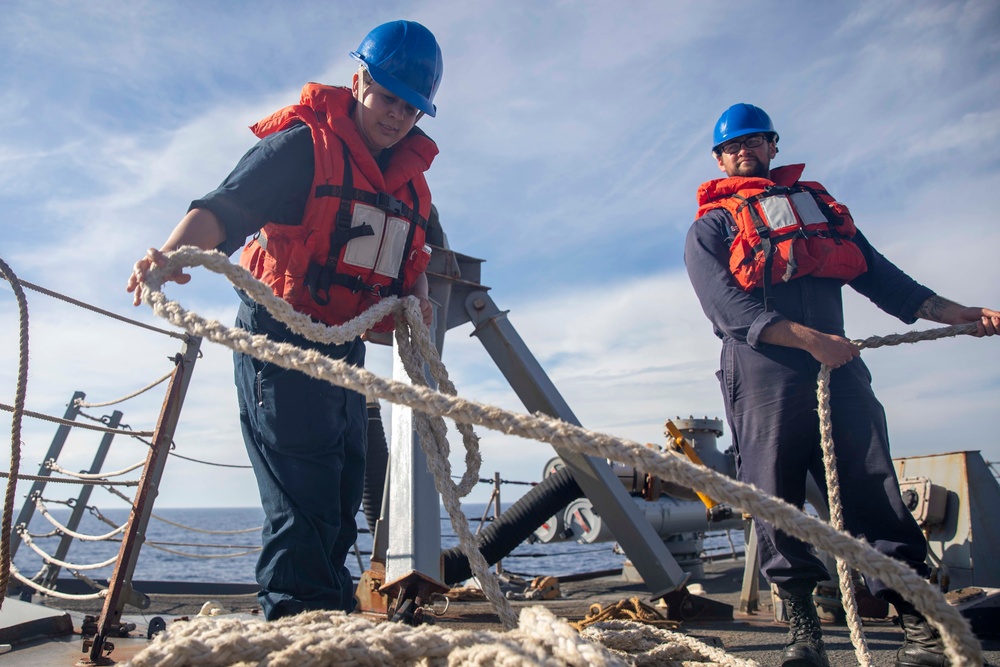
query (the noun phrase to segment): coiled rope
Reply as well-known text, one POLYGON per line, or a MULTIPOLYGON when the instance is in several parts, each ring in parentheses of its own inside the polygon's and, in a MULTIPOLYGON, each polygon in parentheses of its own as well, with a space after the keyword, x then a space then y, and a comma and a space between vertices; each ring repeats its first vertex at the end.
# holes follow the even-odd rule
MULTIPOLYGON (((663 649, 662 642, 682 638, 671 632, 627 621, 614 621, 596 625, 580 633, 542 607, 530 607, 522 610, 517 627, 506 632, 447 629, 424 624, 415 627, 394 623, 375 623, 362 617, 335 612, 309 612, 272 621, 196 617, 187 622, 172 624, 167 631, 157 634, 151 643, 127 664, 131 667, 218 667, 260 665, 271 667, 318 667, 324 665, 478 665, 568 667, 623 667, 634 663, 628 658, 638 647, 637 638, 663 655, 669 650, 676 656, 676 649, 663 649), (587 637, 586 633, 597 637, 602 630, 618 640, 614 652, 587 637)), ((710 664, 755 667, 754 661, 735 661, 721 651, 702 646, 700 650, 718 660, 710 664)), ((690 650, 687 660, 702 657, 690 650)), ((682 664, 657 660, 655 664, 682 664)))
MULTIPOLYGON (((690 488, 699 488, 711 496, 770 521, 789 534, 840 557, 858 569, 876 575, 909 600, 942 634, 947 654, 955 667, 981 667, 982 649, 959 612, 946 603, 944 596, 907 566, 876 551, 867 544, 808 515, 788 503, 759 493, 754 487, 675 457, 665 456, 642 444, 597 433, 546 416, 509 413, 499 408, 472 402, 419 385, 423 373, 418 373, 413 385, 390 381, 338 360, 328 359, 313 350, 305 350, 223 326, 219 321, 208 321, 167 299, 160 290, 165 277, 185 267, 201 266, 225 276, 294 331, 318 342, 333 342, 331 336, 357 336, 391 312, 397 317, 396 338, 402 358, 408 342, 425 353, 425 360, 436 359, 436 351, 423 328, 415 298, 386 299, 342 327, 330 328, 315 324, 274 295, 245 270, 230 263, 224 254, 186 246, 168 254, 168 263, 149 272, 141 299, 158 315, 194 334, 214 341, 236 351, 354 390, 371 398, 383 398, 437 418, 446 417, 463 424, 472 424, 633 465, 690 488)), ((453 526, 473 570, 507 629, 513 612, 504 599, 494 600, 493 593, 500 590, 462 521, 453 516, 453 526)), ((438 473, 440 463, 432 467, 436 486, 450 512, 457 487, 438 473)), ((386 624, 385 633, 395 632, 394 624, 386 624)), ((527 613, 537 614, 538 610, 523 610, 522 625, 527 613)), ((425 450, 430 461, 438 452, 425 450)), ((272 654, 270 664, 304 664, 275 662, 272 654)), ((296 635, 302 637, 299 620, 296 635)), ((420 437, 422 448, 428 439, 420 437)))

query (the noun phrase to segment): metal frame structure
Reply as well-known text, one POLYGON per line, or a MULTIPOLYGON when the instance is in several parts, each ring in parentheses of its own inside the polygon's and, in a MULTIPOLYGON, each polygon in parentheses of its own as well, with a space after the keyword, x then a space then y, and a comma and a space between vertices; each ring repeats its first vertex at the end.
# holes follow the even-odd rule
MULTIPOLYGON (((481 260, 436 246, 427 273, 435 314, 432 334, 439 352, 443 349, 445 331, 470 322, 477 337, 528 411, 542 413, 576 425, 580 423, 508 319, 507 312, 499 309, 480 280, 481 260)), ((373 548, 373 559, 387 563, 386 579, 392 581, 411 574, 437 582, 441 580, 439 498, 410 423, 410 410, 394 405, 392 453, 381 523, 390 522, 391 530, 381 524, 376 532, 389 538, 373 548)), ((655 598, 663 597, 684 587, 689 575, 682 570, 665 545, 636 506, 606 460, 555 447, 555 450, 598 512, 612 528, 614 535, 655 598)), ((394 377, 399 378, 394 365, 394 377)))

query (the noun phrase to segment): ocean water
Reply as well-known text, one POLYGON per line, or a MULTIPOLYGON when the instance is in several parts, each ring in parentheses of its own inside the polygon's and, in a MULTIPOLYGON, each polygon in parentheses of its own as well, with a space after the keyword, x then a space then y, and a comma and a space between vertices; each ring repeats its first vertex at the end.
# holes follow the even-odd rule
MULTIPOLYGON (((166 508, 154 510, 133 576, 135 581, 172 581, 253 583, 257 553, 250 553, 259 545, 263 511, 259 508, 213 508, 173 509, 166 508), (226 534, 198 531, 228 531, 226 534), (255 529, 250 532, 233 533, 245 529, 255 529)), ((545 575, 562 576, 620 568, 626 559, 611 542, 580 544, 574 542, 530 543, 524 542, 502 560, 503 570, 527 577, 545 575)), ((99 563, 116 556, 121 545, 117 535, 112 541, 84 541, 74 539, 63 561, 76 565, 99 563)), ((743 541, 742 530, 705 534, 704 549, 707 554, 729 554, 734 548, 742 553, 743 541)), ((30 578, 41 569, 43 559, 28 544, 21 542, 13 561, 23 575, 30 578)), ((347 565, 355 577, 368 567, 372 538, 366 532, 359 535, 356 554, 348 556, 347 565)), ((75 532, 87 535, 102 535, 114 529, 94 513, 86 512, 75 532)), ((477 529, 486 507, 483 503, 463 506, 473 532, 477 529)), ((29 532, 35 536, 53 531, 53 525, 36 511, 32 519, 29 532)), ((446 515, 442 513, 442 547, 446 549, 459 544, 446 515)), ((48 554, 55 554, 61 537, 33 537, 31 541, 48 554)), ((118 526, 128 519, 127 509, 101 510, 101 516, 118 526)), ((79 571, 91 579, 109 579, 114 564, 97 569, 79 571)), ((50 508, 49 512, 58 522, 66 524, 71 510, 50 508)), ((363 515, 357 517, 359 528, 367 526, 363 515)), ((73 576, 63 568, 59 577, 73 576)))

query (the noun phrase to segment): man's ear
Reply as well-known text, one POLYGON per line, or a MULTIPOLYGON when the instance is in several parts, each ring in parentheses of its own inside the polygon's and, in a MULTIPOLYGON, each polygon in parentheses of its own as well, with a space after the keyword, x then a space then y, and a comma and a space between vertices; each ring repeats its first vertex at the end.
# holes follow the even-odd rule
POLYGON ((717 152, 713 151, 713 156, 717 161, 717 165, 720 171, 724 173, 727 171, 723 163, 722 154, 717 152))
POLYGON ((360 99, 359 95, 360 91, 360 77, 358 72, 355 72, 352 79, 352 92, 353 96, 356 100, 360 99))

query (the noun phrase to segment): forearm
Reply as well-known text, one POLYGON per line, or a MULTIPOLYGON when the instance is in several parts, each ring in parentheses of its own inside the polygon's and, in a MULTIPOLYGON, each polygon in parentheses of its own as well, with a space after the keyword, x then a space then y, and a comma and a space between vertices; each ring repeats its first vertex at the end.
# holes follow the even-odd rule
POLYGON ((422 299, 427 299, 429 294, 429 284, 425 273, 420 273, 416 279, 411 290, 412 295, 422 299))
POLYGON ((978 322, 977 331, 972 335, 979 336, 991 336, 1000 332, 1000 311, 979 307, 966 307, 939 296, 933 295, 924 301, 915 313, 916 317, 944 324, 955 325, 978 322))
POLYGON ((938 295, 933 295, 924 301, 914 314, 920 318, 944 324, 956 324, 969 321, 966 314, 970 309, 938 295))
POLYGON ((175 228, 160 249, 163 252, 169 252, 186 245, 195 246, 205 250, 211 250, 215 248, 226 240, 225 228, 214 213, 207 209, 195 208, 188 212, 175 228))
POLYGON ((765 343, 809 351, 814 348, 822 337, 829 338, 829 334, 823 334, 812 328, 790 320, 783 320, 768 326, 761 331, 760 340, 765 343))

